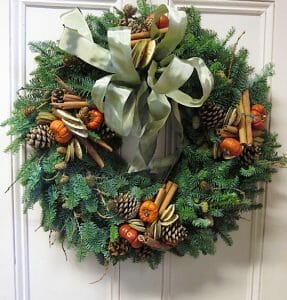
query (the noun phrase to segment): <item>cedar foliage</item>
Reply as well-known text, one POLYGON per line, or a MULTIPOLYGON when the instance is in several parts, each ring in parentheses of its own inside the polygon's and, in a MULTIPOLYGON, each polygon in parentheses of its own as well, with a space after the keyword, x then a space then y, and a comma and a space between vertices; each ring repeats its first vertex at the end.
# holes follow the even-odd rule
MULTIPOLYGON (((67 245, 76 249, 78 258, 83 259, 90 253, 95 254, 100 263, 115 262, 131 257, 134 262, 141 261, 133 248, 125 256, 111 257, 107 245, 118 238, 118 225, 124 222, 107 208, 107 202, 117 194, 128 192, 138 200, 154 196, 162 183, 146 171, 135 174, 128 174, 126 163, 116 154, 107 154, 99 150, 106 163, 104 170, 98 170, 89 156, 85 154, 82 161, 76 160, 63 171, 56 171, 54 166, 63 160, 53 147, 48 150, 39 150, 31 155, 22 166, 17 178, 25 188, 23 200, 25 212, 39 202, 42 208, 42 219, 41 224, 45 230, 59 232, 61 241, 66 241, 67 245), (62 174, 70 178, 64 186, 60 181, 62 174)), ((180 256, 187 254, 196 257, 200 254, 215 254, 215 241, 220 237, 229 245, 233 243, 229 232, 237 229, 241 213, 259 208, 261 204, 256 202, 253 197, 261 192, 256 182, 269 182, 274 171, 273 163, 281 162, 283 158, 278 156, 276 150, 279 146, 276 140, 276 135, 266 132, 260 158, 253 166, 243 167, 238 159, 226 160, 214 160, 210 153, 213 141, 217 139, 213 132, 201 127, 193 130, 190 120, 194 115, 198 115, 198 109, 180 107, 185 134, 185 142, 180 159, 168 177, 179 185, 179 189, 174 201, 181 221, 188 230, 188 237, 171 251, 180 256), (210 226, 206 213, 202 213, 201 206, 203 201, 208 203, 208 215, 214 218, 214 225, 210 226), (203 190, 201 186, 201 181, 207 181, 209 188, 203 190)), ((174 52, 183 59, 195 56, 202 57, 213 74, 215 82, 214 88, 208 100, 226 109, 237 104, 241 93, 244 89, 249 88, 252 103, 261 103, 270 111, 272 105, 268 101, 268 77, 273 74, 273 66, 267 66, 261 74, 253 75, 253 70, 247 63, 248 52, 245 48, 234 51, 233 45, 228 46, 231 37, 236 33, 232 28, 224 40, 219 39, 215 32, 203 29, 200 24, 200 14, 195 8, 186 8, 188 23, 185 37, 174 52)), ((61 87, 55 77, 61 78, 80 95, 90 99, 92 86, 96 80, 105 75, 103 71, 97 69, 76 58, 75 62, 68 64, 73 58, 58 48, 55 42, 30 42, 31 51, 36 53, 37 68, 33 72, 31 81, 20 91, 10 118, 1 125, 9 125, 8 134, 15 138, 6 150, 16 153, 25 142, 25 135, 35 123, 36 113, 42 110, 49 110, 48 98, 52 90, 61 87), (27 116, 23 113, 23 109, 32 106, 36 111, 27 116)), ((100 17, 90 15, 86 18, 95 42, 107 47, 106 33, 109 28, 115 25, 122 16, 120 10, 114 13, 106 12, 100 17)), ((201 95, 201 90, 195 76, 181 88, 186 92, 194 96, 201 95)), ((153 250, 147 260, 151 267, 155 268, 163 256, 161 252, 153 250)), ((138 4, 139 12, 145 17, 152 9, 145 1, 141 0, 138 4)), ((115 148, 119 145, 118 140, 110 141, 115 148)))

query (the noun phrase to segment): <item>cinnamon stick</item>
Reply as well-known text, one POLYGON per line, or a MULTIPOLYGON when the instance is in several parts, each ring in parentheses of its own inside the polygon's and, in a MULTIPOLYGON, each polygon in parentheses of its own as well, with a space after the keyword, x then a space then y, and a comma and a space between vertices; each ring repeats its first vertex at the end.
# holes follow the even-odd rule
POLYGON ((104 141, 99 139, 95 140, 96 145, 97 144, 109 152, 113 152, 113 148, 108 144, 104 141))
POLYGON ((173 183, 172 181, 168 181, 166 184, 165 188, 166 190, 166 192, 167 194, 170 189, 173 183))
POLYGON ((218 131, 218 134, 223 138, 236 138, 237 136, 237 134, 229 133, 231 132, 221 129, 218 131))
POLYGON ((103 168, 104 166, 104 162, 98 153, 93 146, 87 139, 79 137, 77 137, 81 144, 84 145, 85 148, 89 155, 93 158, 100 168, 103 168))
POLYGON ((67 93, 66 95, 65 93, 63 98, 64 102, 69 101, 85 101, 85 99, 84 99, 79 96, 67 93))
POLYGON ((162 202, 161 207, 160 205, 159 214, 160 214, 165 210, 170 203, 177 190, 177 185, 174 183, 173 182, 166 196, 162 202))
POLYGON ((241 115, 241 119, 239 125, 239 139, 241 144, 245 144, 247 143, 246 128, 246 121, 244 108, 243 103, 243 98, 241 94, 241 98, 239 104, 239 111, 241 115))
MULTIPOLYGON (((138 40, 146 38, 149 38, 150 36, 150 32, 148 31, 146 32, 142 32, 131 34, 131 40, 138 40)), ((163 34, 167 32, 168 31, 168 27, 164 27, 166 28, 159 29, 159 32, 163 34)))
POLYGON ((250 103, 249 90, 245 90, 244 89, 242 99, 243 97, 242 103, 243 101, 243 107, 245 114, 246 131, 246 135, 247 145, 250 146, 251 146, 253 141, 252 126, 252 119, 250 109, 250 103))
POLYGON ((152 238, 148 236, 140 235, 138 235, 138 240, 143 243, 149 246, 150 248, 155 249, 161 251, 167 251, 171 249, 172 247, 165 244, 160 243, 159 241, 155 240, 152 238))
POLYGON ((158 193, 154 202, 155 202, 155 205, 156 203, 159 208, 166 195, 166 190, 164 185, 162 188, 160 188, 158 193))
POLYGON ((67 101, 69 102, 57 103, 50 103, 53 107, 63 109, 78 109, 86 106, 89 104, 85 101, 67 101))
POLYGON ((237 134, 238 132, 238 128, 234 126, 228 125, 224 125, 223 127, 223 131, 224 130, 228 132, 233 134, 237 134))

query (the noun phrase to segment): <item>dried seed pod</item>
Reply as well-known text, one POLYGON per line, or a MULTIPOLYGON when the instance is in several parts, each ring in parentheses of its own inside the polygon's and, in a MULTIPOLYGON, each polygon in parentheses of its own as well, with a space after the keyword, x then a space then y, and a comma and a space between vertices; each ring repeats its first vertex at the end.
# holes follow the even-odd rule
POLYGON ((67 166, 66 162, 65 161, 61 161, 63 162, 58 163, 54 166, 55 170, 59 171, 64 170, 67 166))
POLYGON ((69 176, 68 176, 64 174, 63 174, 60 179, 59 183, 62 184, 66 184, 69 180, 69 176))

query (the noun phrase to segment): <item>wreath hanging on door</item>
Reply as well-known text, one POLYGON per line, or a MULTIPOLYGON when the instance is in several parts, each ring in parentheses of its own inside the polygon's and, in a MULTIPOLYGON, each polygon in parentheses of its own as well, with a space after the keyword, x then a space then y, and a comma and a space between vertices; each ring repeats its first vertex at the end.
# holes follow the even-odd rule
POLYGON ((257 76, 247 62, 248 54, 246 49, 237 49, 238 41, 234 44, 229 43, 235 32, 232 28, 225 39, 219 39, 216 33, 201 27, 199 12, 193 8, 176 9, 151 5, 141 0, 136 7, 126 4, 123 9, 105 13, 99 17, 88 15, 85 19, 78 8, 61 15, 64 31, 58 43, 50 41, 30 43, 31 50, 36 52, 37 67, 31 74, 31 80, 19 92, 11 117, 3 124, 11 126, 8 134, 15 137, 6 150, 16 153, 24 142, 33 148, 16 177, 25 188, 23 199, 25 213, 39 201, 42 209, 41 225, 46 231, 55 232, 64 245, 75 248, 80 259, 93 252, 102 264, 115 263, 130 257, 134 262, 147 261, 151 267, 157 266, 166 250, 181 256, 188 254, 195 257, 201 254, 215 254, 215 241, 220 237, 230 246, 232 242, 229 232, 238 228, 237 222, 243 213, 261 207, 254 197, 262 191, 257 182, 268 182, 278 166, 285 164, 285 157, 278 156, 276 136, 267 129, 267 116, 272 108, 267 96, 268 90, 267 78, 273 73, 272 66, 268 66, 257 76), (121 138, 131 135, 137 137, 137 144, 127 164, 120 155, 121 138), (155 153, 158 136, 165 128, 167 142, 165 154, 155 153))

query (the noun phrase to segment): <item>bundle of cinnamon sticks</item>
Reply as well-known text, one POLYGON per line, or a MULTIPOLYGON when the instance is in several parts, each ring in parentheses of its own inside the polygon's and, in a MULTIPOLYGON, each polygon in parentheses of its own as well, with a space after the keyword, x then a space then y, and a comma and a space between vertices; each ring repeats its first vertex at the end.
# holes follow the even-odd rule
POLYGON ((56 108, 68 110, 69 109, 79 109, 88 105, 87 100, 82 98, 79 96, 69 93, 65 93, 63 98, 63 102, 57 102, 52 96, 51 99, 51 105, 56 108))
POLYGON ((250 91, 246 90, 242 93, 239 105, 239 109, 241 114, 241 118, 239 126, 239 139, 241 144, 246 144, 249 146, 251 146, 253 142, 252 123, 252 118, 250 108, 250 101, 249 92, 250 91))
POLYGON ((172 200, 176 192, 178 187, 177 184, 174 183, 170 181, 169 181, 161 187, 155 199, 155 203, 156 203, 159 209, 159 214, 161 214, 168 206, 172 200))
MULTIPOLYGON (((150 33, 148 30, 147 32, 143 32, 131 34, 131 45, 132 47, 138 42, 143 39, 147 39, 151 37, 150 33)), ((168 31, 168 27, 160 29, 159 28, 159 32, 162 34, 164 34, 168 31)))

